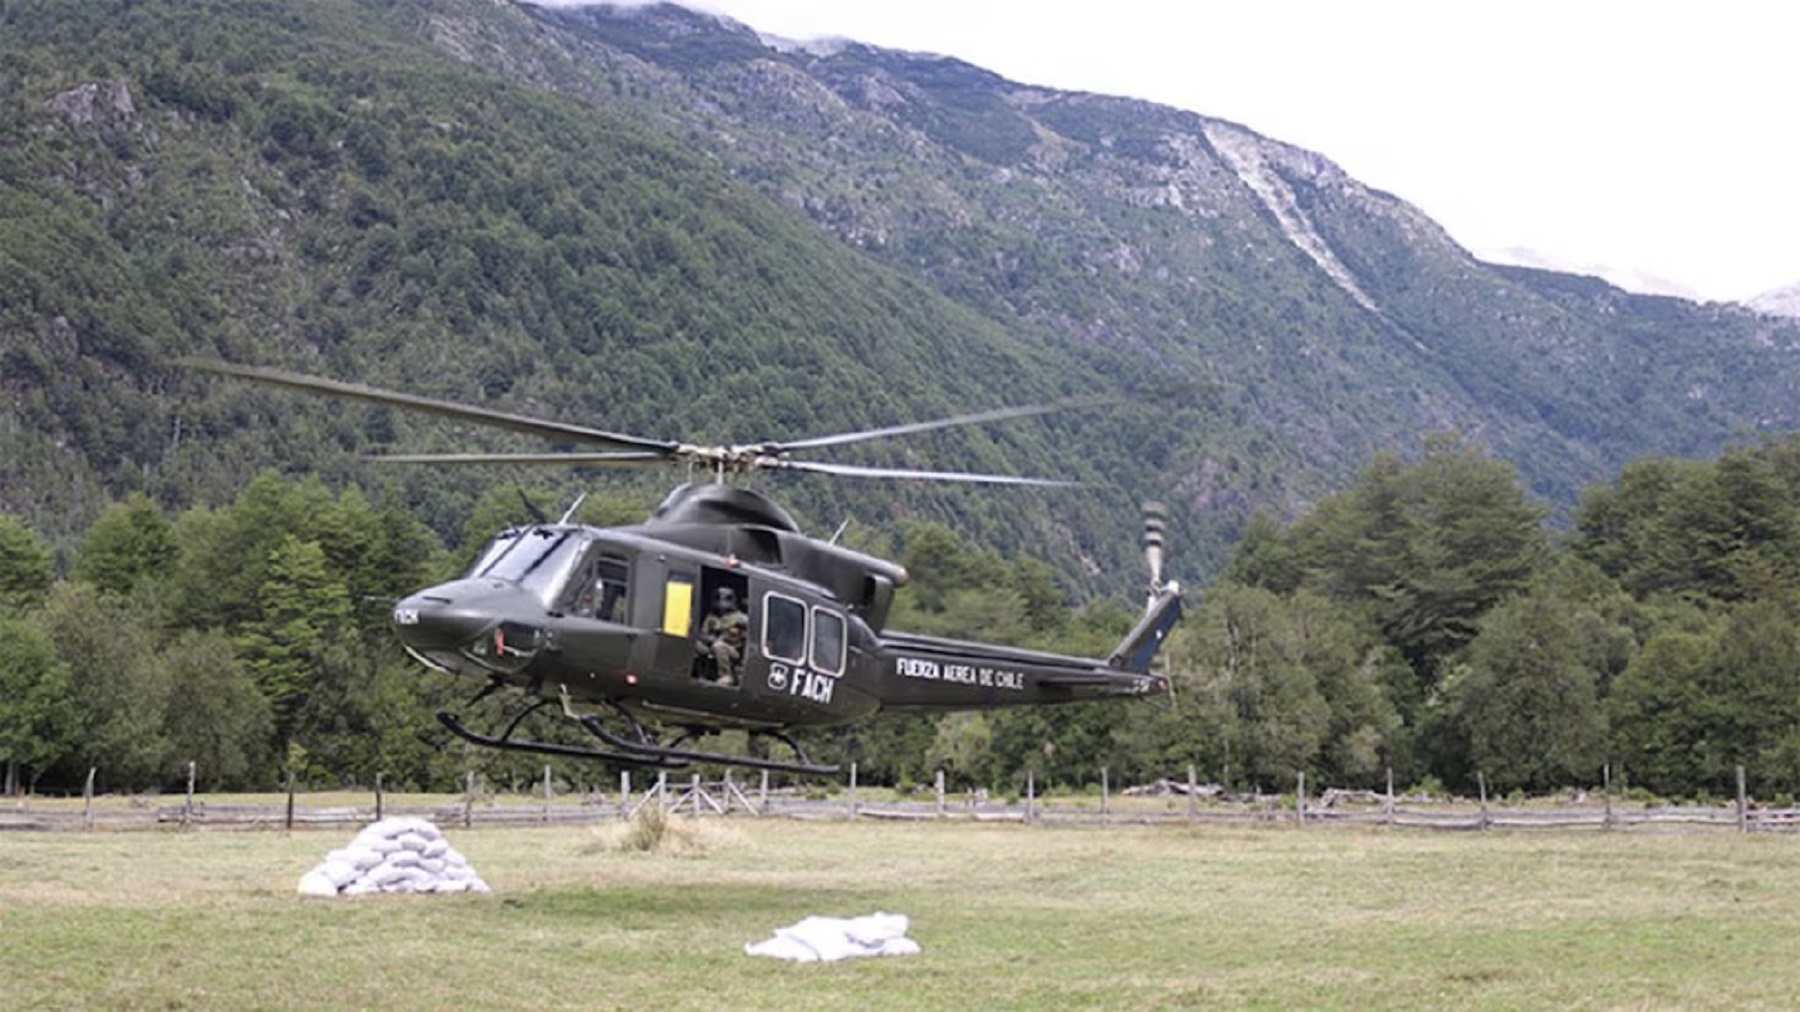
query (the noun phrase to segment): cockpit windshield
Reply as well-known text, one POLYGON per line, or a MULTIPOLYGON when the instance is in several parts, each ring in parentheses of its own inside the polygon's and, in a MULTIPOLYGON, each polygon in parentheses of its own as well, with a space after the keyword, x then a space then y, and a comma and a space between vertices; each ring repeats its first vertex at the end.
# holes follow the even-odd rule
POLYGON ((481 554, 476 560, 462 575, 466 578, 477 577, 486 571, 498 557, 516 545, 523 531, 516 528, 510 528, 498 534, 483 550, 481 554))
POLYGON ((514 534, 502 550, 494 552, 503 542, 498 539, 484 556, 481 569, 471 571, 472 576, 513 581, 549 606, 557 590, 564 585, 580 553, 582 541, 576 529, 535 527, 514 534))

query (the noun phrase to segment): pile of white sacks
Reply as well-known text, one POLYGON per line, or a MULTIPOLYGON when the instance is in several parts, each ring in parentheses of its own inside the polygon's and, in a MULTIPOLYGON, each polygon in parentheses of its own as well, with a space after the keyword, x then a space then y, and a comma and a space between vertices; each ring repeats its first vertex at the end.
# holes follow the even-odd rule
POLYGON ((430 821, 414 817, 397 817, 380 820, 363 829, 347 847, 329 852, 324 861, 301 877, 298 890, 302 896, 319 897, 349 896, 376 893, 486 893, 490 891, 460 853, 453 848, 430 821))
POLYGON ((921 951, 919 944, 906 936, 910 921, 904 914, 877 913, 853 918, 810 916, 790 926, 777 929, 771 939, 745 945, 746 954, 801 962, 830 961, 863 956, 915 955, 921 951))

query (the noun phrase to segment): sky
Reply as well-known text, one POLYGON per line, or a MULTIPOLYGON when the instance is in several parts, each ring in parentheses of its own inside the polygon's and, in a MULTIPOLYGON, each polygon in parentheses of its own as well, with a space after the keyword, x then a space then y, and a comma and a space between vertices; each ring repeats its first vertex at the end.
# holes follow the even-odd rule
POLYGON ((1602 274, 1626 287, 1721 300, 1747 298, 1800 283, 1800 140, 1793 68, 1800 43, 1800 5, 1771 0, 1120 0, 1076 4, 1047 0, 682 0, 689 7, 725 14, 763 33, 798 39, 839 36, 884 47, 954 56, 1023 83, 1141 98, 1240 123, 1259 133, 1318 152, 1359 180, 1417 205, 1477 255, 1602 274))

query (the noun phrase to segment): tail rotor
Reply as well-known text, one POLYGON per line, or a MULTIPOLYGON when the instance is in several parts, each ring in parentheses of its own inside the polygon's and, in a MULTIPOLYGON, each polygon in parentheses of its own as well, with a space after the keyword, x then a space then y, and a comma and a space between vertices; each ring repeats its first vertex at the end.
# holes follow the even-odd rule
MULTIPOLYGON (((1149 578, 1146 621, 1155 613, 1166 592, 1178 600, 1180 593, 1180 585, 1164 582, 1164 567, 1167 542, 1167 508, 1162 502, 1147 501, 1142 504, 1143 528, 1142 545, 1149 578)), ((1166 686, 1172 704, 1175 698, 1175 682, 1169 674, 1166 657, 1158 654, 1154 662, 1154 670, 1166 686)), ((1157 637, 1159 641, 1172 625, 1172 620, 1165 625, 1157 637)), ((1178 604, 1175 614, 1179 614, 1178 604)))
POLYGON ((1159 502, 1147 501, 1142 505, 1143 521, 1142 547, 1149 575, 1149 597, 1153 603, 1164 587, 1163 575, 1166 544, 1167 514, 1165 505, 1159 502))

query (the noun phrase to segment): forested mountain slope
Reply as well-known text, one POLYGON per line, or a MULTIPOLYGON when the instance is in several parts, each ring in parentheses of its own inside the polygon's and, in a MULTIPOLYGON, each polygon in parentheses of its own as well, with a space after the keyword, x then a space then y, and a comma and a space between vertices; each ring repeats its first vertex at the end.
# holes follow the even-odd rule
POLYGON ((885 444, 845 459, 1073 476, 1093 486, 1076 494, 853 486, 801 478, 777 490, 813 525, 919 517, 951 521, 974 540, 1028 547, 1074 576, 1127 570, 1135 498, 1172 499, 1194 569, 1206 569, 1257 504, 1292 514, 1346 480, 1380 448, 1414 453, 1424 434, 1453 428, 1518 465, 1537 490, 1561 502, 1641 453, 1710 453, 1733 437, 1792 425, 1796 328, 1731 308, 1634 297, 1586 280, 1481 265, 1402 200, 1361 187, 1326 160, 1218 120, 1138 102, 1017 85, 963 63, 848 45, 828 53, 771 47, 741 26, 675 9, 555 12, 478 0, 63 3, 0 3, 0 507, 53 536, 81 529, 107 501, 139 488, 170 505, 222 501, 265 466, 386 488, 445 535, 457 531, 484 485, 524 480, 572 491, 598 485, 646 500, 674 478, 374 471, 354 456, 377 448, 451 449, 471 437, 442 426, 170 373, 167 357, 197 353, 293 367, 663 438, 794 438, 1167 380, 1207 383, 1175 402, 885 444))
MULTIPOLYGON (((144 487, 166 501, 219 500, 267 465, 389 484, 452 533, 483 483, 520 480, 520 474, 374 473, 346 453, 391 445, 451 447, 470 436, 386 413, 357 411, 170 373, 160 363, 179 352, 283 365, 656 436, 724 440, 814 435, 1115 388, 1122 380, 1061 350, 1032 343, 838 243, 670 141, 619 116, 497 80, 419 42, 433 4, 9 6, 5 26, 8 110, 0 351, 5 399, 4 506, 45 530, 76 524, 119 490, 144 487)), ((1096 490, 1064 496, 925 488, 855 489, 804 478, 782 488, 818 524, 914 515, 958 519, 992 539, 1050 544, 1074 558, 1094 531, 1131 553, 1132 505, 1108 483, 1101 447, 1151 445, 1173 405, 873 447, 863 459, 1094 479, 1096 490)), ((679 473, 643 478, 526 475, 525 479, 637 489, 649 504, 679 473)))
POLYGON ((1590 279, 1497 267, 1476 261, 1413 206, 1352 180, 1325 157, 1262 137, 1240 125, 1149 103, 1017 84, 954 59, 847 44, 799 46, 758 38, 748 28, 677 8, 599 8, 540 12, 569 61, 535 63, 536 79, 575 89, 568 65, 599 75, 587 92, 597 104, 655 115, 773 197, 798 207, 849 243, 910 272, 1010 327, 1073 350, 1126 354, 1217 378, 1255 434, 1250 445, 1213 440, 1198 471, 1179 476, 1192 503, 1228 506, 1247 498, 1291 507, 1325 482, 1335 485, 1379 447, 1415 453, 1421 433, 1454 428, 1518 464, 1539 492, 1565 505, 1583 485, 1646 453, 1708 454, 1742 434, 1786 430, 1793 422, 1795 327, 1733 307, 1631 295, 1590 279), (1275 475, 1245 475, 1244 462, 1273 459, 1275 475))

